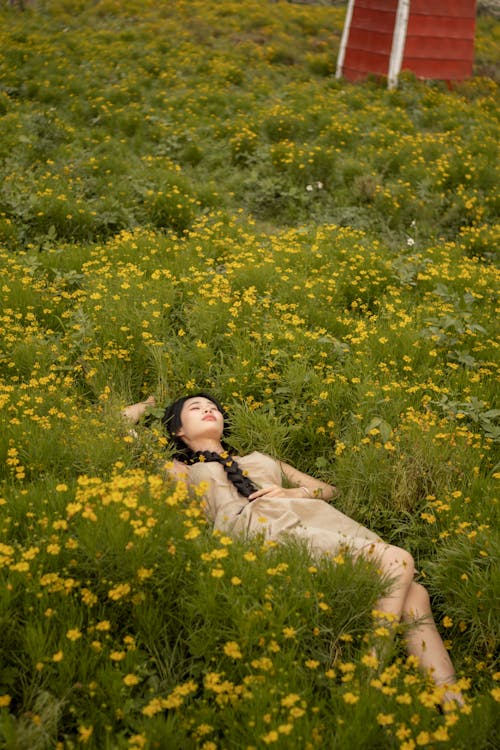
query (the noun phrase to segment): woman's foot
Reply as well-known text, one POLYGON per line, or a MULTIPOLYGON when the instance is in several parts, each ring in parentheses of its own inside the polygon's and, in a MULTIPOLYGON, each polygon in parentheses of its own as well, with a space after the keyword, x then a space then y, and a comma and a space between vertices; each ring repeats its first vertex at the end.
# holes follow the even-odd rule
POLYGON ((458 708, 462 708, 465 704, 464 698, 462 694, 459 690, 450 688, 444 692, 440 702, 443 712, 449 712, 454 710, 458 708))
POLYGON ((149 407, 154 407, 156 403, 154 396, 151 395, 144 401, 136 403, 132 405, 126 407, 122 410, 121 415, 128 421, 135 424, 139 421, 149 407))
POLYGON ((452 711, 461 708, 465 705, 465 701, 459 686, 456 681, 456 677, 454 676, 437 682, 436 686, 443 691, 439 701, 441 708, 444 713, 452 711))

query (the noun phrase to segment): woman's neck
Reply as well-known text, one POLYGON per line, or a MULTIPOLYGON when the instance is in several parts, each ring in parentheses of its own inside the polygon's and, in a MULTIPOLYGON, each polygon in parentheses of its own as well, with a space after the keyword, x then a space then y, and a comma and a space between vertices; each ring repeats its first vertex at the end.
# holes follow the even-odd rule
POLYGON ((207 439, 193 440, 188 447, 195 452, 202 452, 206 451, 213 452, 220 454, 225 450, 222 445, 218 440, 207 439))

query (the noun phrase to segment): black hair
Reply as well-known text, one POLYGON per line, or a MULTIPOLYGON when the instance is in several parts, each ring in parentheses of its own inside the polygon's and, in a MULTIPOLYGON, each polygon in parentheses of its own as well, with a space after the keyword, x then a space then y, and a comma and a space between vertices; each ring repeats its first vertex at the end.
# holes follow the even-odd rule
POLYGON ((221 464, 228 477, 239 493, 246 497, 257 491, 258 487, 244 474, 241 468, 231 455, 231 449, 224 439, 230 432, 230 420, 224 408, 213 396, 205 392, 200 392, 177 399, 166 408, 161 420, 173 445, 175 450, 173 458, 185 464, 193 464, 199 462, 217 462, 221 464), (193 451, 182 439, 178 434, 182 426, 181 415, 183 407, 187 400, 193 398, 205 398, 213 403, 223 415, 224 425, 221 443, 224 449, 224 453, 220 454, 210 451, 193 451))

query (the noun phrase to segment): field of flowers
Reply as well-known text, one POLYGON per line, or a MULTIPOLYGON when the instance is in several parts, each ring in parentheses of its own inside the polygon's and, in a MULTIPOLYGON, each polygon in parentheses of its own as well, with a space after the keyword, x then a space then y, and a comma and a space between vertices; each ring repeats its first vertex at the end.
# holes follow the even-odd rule
POLYGON ((498 746, 500 582, 498 552, 498 341, 498 82, 499 20, 478 17, 475 78, 449 88, 444 82, 419 82, 407 72, 394 92, 375 79, 356 86, 335 80, 334 71, 345 8, 258 0, 126 0, 39 0, 24 11, 0 5, 0 257, 1 261, 0 432, 0 747, 12 750, 59 748, 204 750, 428 748, 490 750, 498 746), (212 534, 199 504, 204 490, 168 480, 166 443, 155 411, 132 431, 119 415, 122 406, 154 394, 159 404, 200 387, 217 394, 233 413, 233 447, 270 453, 341 488, 337 507, 413 554, 468 700, 464 708, 444 714, 437 709, 441 697, 402 650, 402 631, 387 639, 392 656, 377 668, 366 652, 371 612, 383 585, 369 565, 342 557, 314 561, 298 546, 271 546, 212 534))

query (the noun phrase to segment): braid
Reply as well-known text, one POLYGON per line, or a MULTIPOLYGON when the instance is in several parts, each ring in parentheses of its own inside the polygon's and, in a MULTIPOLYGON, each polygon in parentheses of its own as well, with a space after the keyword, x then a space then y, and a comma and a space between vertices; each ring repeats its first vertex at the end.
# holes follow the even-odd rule
POLYGON ((228 478, 239 493, 247 497, 259 489, 248 477, 244 475, 242 469, 238 464, 228 453, 220 454, 209 451, 196 451, 186 448, 182 454, 177 454, 176 458, 186 463, 193 464, 200 462, 217 462, 222 466, 228 478))

